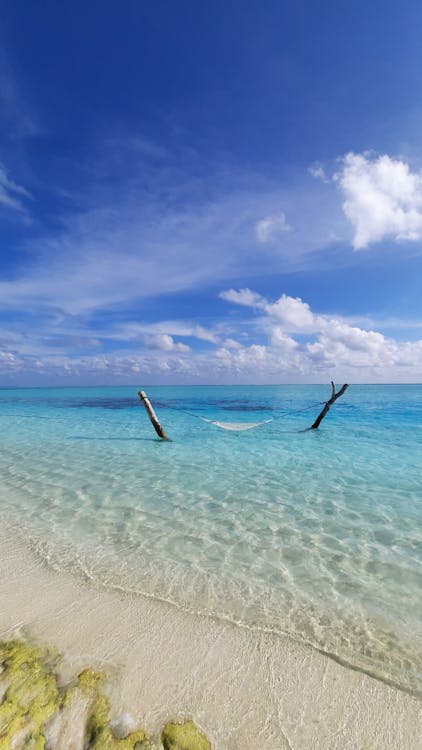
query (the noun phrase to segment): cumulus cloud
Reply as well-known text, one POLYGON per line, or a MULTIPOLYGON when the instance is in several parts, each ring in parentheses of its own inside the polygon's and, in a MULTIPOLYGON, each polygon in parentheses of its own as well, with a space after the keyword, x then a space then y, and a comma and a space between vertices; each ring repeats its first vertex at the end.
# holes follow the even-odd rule
POLYGON ((235 349, 230 349, 227 347, 222 347, 217 350, 215 355, 217 360, 217 371, 229 373, 235 376, 241 376, 247 373, 258 373, 265 369, 268 358, 267 348, 264 345, 254 344, 247 347, 243 346, 235 349))
POLYGON ((199 326, 197 343, 191 348, 178 339, 187 330, 192 336, 196 326, 185 322, 169 321, 165 323, 135 324, 113 331, 97 329, 93 348, 79 345, 71 352, 68 345, 62 345, 61 336, 70 336, 72 321, 68 322, 69 329, 66 334, 64 328, 52 339, 43 334, 17 335, 12 331, 0 331, 0 341, 4 342, 0 356, 0 374, 3 383, 40 383, 56 379, 67 382, 131 383, 148 378, 148 382, 190 383, 195 382, 223 383, 228 382, 274 383, 287 382, 325 382, 331 380, 351 382, 419 382, 422 369, 422 340, 402 341, 386 335, 363 319, 359 322, 312 309, 308 303, 300 298, 282 294, 277 300, 271 300, 250 289, 231 289, 219 294, 227 303, 241 306, 245 312, 240 322, 236 318, 220 326, 218 336, 199 326), (122 345, 111 353, 105 351, 107 340, 113 338, 122 345), (97 350, 101 342, 102 352, 97 350))
MULTIPOLYGON (((386 336, 380 332, 351 325, 341 317, 313 312, 308 303, 300 299, 283 294, 277 301, 271 302, 249 289, 244 289, 236 295, 235 290, 230 290, 230 294, 220 295, 228 301, 243 305, 249 300, 249 306, 262 312, 260 325, 268 340, 255 363, 257 370, 263 373, 263 367, 267 367, 267 377, 278 371, 280 376, 289 371, 296 380, 301 375, 309 380, 324 372, 329 380, 336 376, 352 380, 358 378, 366 381, 379 380, 419 380, 422 363, 422 340, 401 342, 386 336), (299 340, 290 334, 300 335, 299 340)), ((253 352, 252 347, 245 347, 243 352, 225 350, 224 359, 227 366, 230 359, 237 371, 243 360, 250 363, 253 352)))
POLYGON ((291 230, 291 228, 288 224, 284 213, 280 212, 279 214, 266 217, 256 223, 255 228, 256 237, 260 243, 268 243, 277 239, 282 234, 291 230))
POLYGON ((313 332, 317 326, 317 317, 312 313, 308 304, 304 302, 299 298, 294 298, 284 294, 274 303, 265 305, 265 309, 269 315, 275 318, 283 324, 284 329, 290 331, 313 332))
POLYGON ((422 341, 398 341, 379 332, 350 325, 339 317, 314 314, 314 333, 290 335, 286 330, 292 323, 282 323, 271 311, 276 303, 267 302, 267 310, 259 320, 262 327, 256 329, 256 337, 252 344, 244 345, 234 339, 226 339, 223 344, 206 351, 200 350, 191 351, 185 345, 175 343, 172 337, 163 335, 149 340, 145 352, 77 356, 24 354, 14 350, 0 352, 0 373, 4 383, 18 383, 20 378, 31 384, 44 382, 45 377, 70 382, 80 379, 84 382, 133 383, 147 379, 151 382, 189 383, 196 382, 240 382, 261 383, 342 381, 351 382, 419 382, 422 365, 422 341))
POLYGON ((227 349, 233 349, 238 350, 243 348, 243 345, 239 342, 238 341, 231 338, 227 338, 223 343, 223 347, 227 349))
POLYGON ((252 291, 248 288, 237 290, 231 289, 223 291, 219 294, 220 298, 226 301, 231 302, 248 307, 254 307, 256 308, 265 307, 266 303, 265 299, 257 293, 252 291))
POLYGON ((182 342, 175 342, 172 336, 168 334, 158 334, 154 335, 147 335, 143 337, 143 342, 146 348, 151 349, 156 349, 167 352, 176 351, 186 352, 190 351, 190 347, 182 342))
POLYGON ((342 169, 333 176, 344 197, 343 210, 354 229, 353 244, 354 249, 359 250, 384 239, 415 241, 422 238, 422 172, 412 172, 406 161, 394 159, 387 155, 372 157, 368 154, 349 153, 342 159, 342 169))
POLYGON ((271 330, 270 335, 270 340, 271 346, 275 347, 279 350, 283 350, 292 351, 298 348, 299 345, 297 341, 285 333, 282 328, 278 326, 274 326, 271 330))
POLYGON ((219 296, 223 300, 244 306, 254 308, 258 310, 264 310, 270 318, 275 319, 282 324, 284 330, 291 332, 315 332, 318 328, 318 317, 311 311, 310 306, 299 297, 295 298, 285 294, 282 294, 279 299, 274 302, 270 302, 259 294, 247 288, 239 290, 231 289, 221 292, 219 296))

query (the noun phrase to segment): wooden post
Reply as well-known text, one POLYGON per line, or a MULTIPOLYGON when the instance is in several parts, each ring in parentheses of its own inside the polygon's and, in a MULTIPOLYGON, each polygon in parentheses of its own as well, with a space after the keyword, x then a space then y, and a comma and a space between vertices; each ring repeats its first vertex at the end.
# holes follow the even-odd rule
POLYGON ((348 387, 348 384, 344 384, 340 390, 336 394, 336 389, 335 385, 333 381, 331 381, 332 390, 332 394, 330 399, 326 402, 323 409, 317 418, 309 429, 317 429, 324 418, 328 412, 330 408, 339 397, 344 394, 348 387))
POLYGON ((170 441, 163 428, 158 420, 154 410, 145 392, 140 390, 138 393, 139 398, 143 404, 147 412, 151 422, 155 430, 159 437, 163 440, 170 441))

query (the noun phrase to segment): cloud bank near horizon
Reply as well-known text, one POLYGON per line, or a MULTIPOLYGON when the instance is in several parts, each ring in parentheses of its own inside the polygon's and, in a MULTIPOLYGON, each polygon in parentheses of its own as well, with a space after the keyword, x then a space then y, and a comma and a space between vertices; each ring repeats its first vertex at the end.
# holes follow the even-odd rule
POLYGON ((84 356, 69 357, 62 353, 30 352, 19 354, 19 346, 0 353, 0 374, 12 381, 32 377, 37 381, 46 377, 56 382, 78 379, 85 382, 122 383, 128 382, 231 383, 325 382, 330 380, 354 382, 414 382, 419 379, 422 368, 422 339, 414 341, 398 341, 377 331, 353 325, 342 317, 314 312, 302 299, 283 294, 273 302, 255 291, 245 288, 224 290, 218 296, 227 303, 245 308, 252 313, 252 318, 237 324, 226 322, 208 330, 187 321, 170 321, 146 325, 126 324, 97 332, 98 338, 86 340, 87 347, 95 350, 84 356), (102 353, 97 350, 111 341, 120 346, 114 353, 102 353), (194 349, 187 341, 202 341, 204 346, 194 349))

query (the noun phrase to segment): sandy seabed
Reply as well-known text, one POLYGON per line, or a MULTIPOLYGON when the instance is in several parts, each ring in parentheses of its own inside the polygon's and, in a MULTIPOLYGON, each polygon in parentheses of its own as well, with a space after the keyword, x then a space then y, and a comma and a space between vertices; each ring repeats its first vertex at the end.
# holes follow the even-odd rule
POLYGON ((88 666, 103 670, 108 674, 112 711, 115 716, 127 712, 153 735, 170 719, 181 720, 191 716, 207 734, 216 750, 386 750, 418 750, 422 734, 422 705, 418 699, 359 672, 346 668, 310 647, 291 639, 184 612, 164 602, 86 585, 65 573, 58 573, 48 568, 23 541, 13 537, 6 526, 0 532, 0 640, 23 637, 42 645, 52 645, 63 654, 63 679, 69 679, 88 666))

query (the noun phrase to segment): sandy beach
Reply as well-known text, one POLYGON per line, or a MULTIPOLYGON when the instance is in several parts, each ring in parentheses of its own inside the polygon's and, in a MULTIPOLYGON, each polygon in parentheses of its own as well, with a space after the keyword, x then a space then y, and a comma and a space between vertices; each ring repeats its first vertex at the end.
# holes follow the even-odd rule
POLYGON ((167 720, 192 717, 208 734, 216 750, 293 750, 356 748, 417 750, 422 730, 422 711, 417 698, 388 686, 364 674, 344 667, 312 648, 285 637, 276 636, 185 612, 158 600, 100 589, 49 569, 28 547, 23 540, 11 539, 10 529, 3 527, 0 538, 1 560, 0 593, 0 638, 24 637, 43 645, 52 645, 63 654, 62 677, 66 681, 87 666, 103 669, 108 674, 112 712, 116 717, 126 711, 153 736, 167 720))

